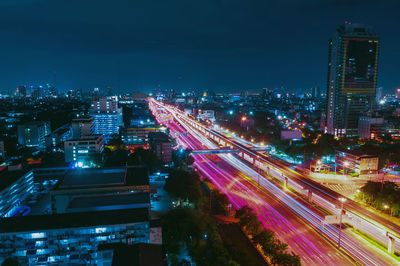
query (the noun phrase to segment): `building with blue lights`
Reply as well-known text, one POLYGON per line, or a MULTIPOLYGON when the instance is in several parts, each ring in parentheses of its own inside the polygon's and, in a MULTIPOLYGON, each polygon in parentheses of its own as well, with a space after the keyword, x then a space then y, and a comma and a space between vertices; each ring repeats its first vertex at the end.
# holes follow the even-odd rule
POLYGON ((103 135, 104 141, 107 143, 111 138, 113 134, 119 134, 119 129, 121 125, 122 127, 122 117, 121 112, 117 111, 116 113, 102 113, 92 114, 92 115, 94 119, 94 133, 103 135))
POLYGON ((140 243, 146 247, 161 244, 161 231, 159 223, 155 223, 150 220, 150 208, 149 179, 146 168, 141 167, 115 168, 71 169, 66 168, 36 169, 22 176, 16 176, 14 181, 3 189, 1 196, 2 204, 15 207, 25 204, 22 193, 29 194, 29 187, 33 187, 33 181, 45 183, 47 179, 58 178, 58 183, 48 192, 49 196, 43 196, 37 205, 51 205, 50 212, 32 213, 26 216, 20 216, 5 218, 0 218, 0 263, 9 257, 16 257, 21 265, 39 265, 58 264, 67 265, 76 264, 111 265, 114 258, 109 256, 111 249, 103 247, 118 245, 134 246, 140 243), (19 199, 12 203, 15 198, 19 199))
POLYGON ((34 186, 34 175, 32 171, 25 173, 21 171, 5 172, 0 177, 0 217, 9 217, 22 205, 24 200, 33 192, 34 186))
POLYGON ((34 121, 33 122, 29 122, 18 126, 17 130, 18 140, 19 144, 25 147, 35 147, 43 151, 46 147, 46 141, 45 137, 50 134, 51 130, 50 126, 50 122, 34 121))
POLYGON ((91 159, 91 157, 102 153, 104 148, 103 139, 103 135, 94 135, 90 136, 84 136, 80 139, 75 139, 69 140, 64 142, 65 162, 86 162, 91 159))
POLYGON ((161 160, 165 163, 170 163, 172 160, 172 145, 169 137, 166 133, 160 132, 151 132, 148 137, 150 146, 152 149, 161 160))
POLYGON ((16 217, 0 219, 0 261, 10 256, 14 256, 18 258, 19 262, 26 265, 46 265, 50 263, 67 264, 85 264, 102 265, 103 256, 98 261, 97 250, 98 244, 115 243, 133 244, 140 243, 149 243, 149 213, 147 208, 140 208, 138 209, 127 209, 87 212, 68 213, 48 215, 39 215, 23 217, 16 217))
POLYGON ((80 118, 77 118, 72 120, 72 127, 73 135, 73 139, 79 139, 85 136, 93 135, 94 133, 94 122, 93 117, 84 117, 80 118))
POLYGON ((71 125, 67 124, 60 127, 55 130, 50 134, 46 136, 46 146, 49 147, 56 147, 62 143, 73 138, 73 133, 71 125))
POLYGON ((123 125, 122 120, 122 109, 118 108, 118 104, 117 97, 113 96, 109 97, 103 97, 97 100, 92 102, 90 109, 91 116, 93 116, 94 122, 94 134, 99 134, 103 135, 104 140, 106 144, 113 134, 119 134, 119 128, 123 125))

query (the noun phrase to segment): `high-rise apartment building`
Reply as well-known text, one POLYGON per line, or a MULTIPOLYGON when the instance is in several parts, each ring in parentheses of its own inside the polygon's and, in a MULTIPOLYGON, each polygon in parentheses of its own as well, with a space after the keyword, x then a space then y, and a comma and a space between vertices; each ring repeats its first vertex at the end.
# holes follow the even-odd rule
POLYGON ((25 147, 36 147, 41 150, 46 149, 46 142, 45 137, 51 133, 50 122, 33 121, 33 122, 26 123, 18 126, 18 143, 25 147))
POLYGON ((94 124, 93 117, 86 117, 82 118, 72 119, 72 126, 73 138, 75 139, 79 139, 85 136, 93 135, 94 133, 94 124))
POLYGON ((378 87, 376 91, 376 100, 379 104, 379 102, 383 97, 383 87, 378 87))
POLYGON ((95 101, 92 101, 90 112, 94 119, 94 133, 103 135, 105 142, 109 140, 113 134, 119 134, 119 127, 122 126, 122 112, 121 108, 118 108, 118 104, 117 97, 102 97, 95 101))
POLYGON ((397 88, 395 93, 395 97, 396 99, 400 99, 400 88, 397 88))
POLYGON ((339 27, 334 36, 329 43, 328 73, 327 84, 327 99, 326 118, 321 121, 321 127, 325 133, 332 134, 339 137, 357 135, 359 116, 366 113, 372 109, 375 103, 377 79, 378 58, 379 50, 379 40, 373 28, 365 25, 347 23, 339 27))
POLYGON ((27 93, 26 91, 26 87, 22 85, 22 86, 17 87, 15 92, 15 96, 18 97, 26 97, 27 93))
POLYGON ((313 98, 317 98, 321 97, 320 88, 318 87, 315 87, 311 88, 311 95, 313 98))

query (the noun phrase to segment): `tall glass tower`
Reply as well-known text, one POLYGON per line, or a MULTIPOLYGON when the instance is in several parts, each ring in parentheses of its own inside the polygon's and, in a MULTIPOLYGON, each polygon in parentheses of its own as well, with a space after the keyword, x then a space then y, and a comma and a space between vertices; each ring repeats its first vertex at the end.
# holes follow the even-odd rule
POLYGON ((365 114, 372 109, 375 102, 377 78, 378 59, 379 49, 379 39, 372 27, 359 24, 346 23, 338 28, 334 36, 329 42, 328 72, 327 83, 327 101, 326 112, 321 121, 321 127, 324 132, 330 134, 340 137, 357 135, 358 131, 358 119, 361 114, 365 114))

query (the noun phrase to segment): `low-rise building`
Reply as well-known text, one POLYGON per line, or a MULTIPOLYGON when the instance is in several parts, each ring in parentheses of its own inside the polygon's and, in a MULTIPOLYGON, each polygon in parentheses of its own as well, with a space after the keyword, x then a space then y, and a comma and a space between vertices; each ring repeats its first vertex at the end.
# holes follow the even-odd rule
POLYGON ((0 176, 0 217, 10 217, 14 212, 22 203, 33 191, 34 187, 34 179, 32 171, 25 173, 21 171, 14 171, 12 172, 3 172, 0 176))
POLYGON ((93 117, 84 117, 86 118, 81 118, 73 119, 72 122, 73 139, 80 139, 81 137, 86 136, 93 135, 94 133, 94 122, 93 117))
POLYGON ((373 139, 381 137, 384 133, 384 118, 382 117, 368 116, 361 116, 359 117, 358 126, 358 134, 361 138, 368 139, 373 139))
POLYGON ((55 130, 50 134, 46 136, 46 147, 55 147, 62 143, 63 143, 68 140, 72 139, 73 136, 72 129, 71 125, 67 124, 60 127, 55 130))
POLYGON ((102 135, 94 135, 90 136, 82 136, 82 138, 69 140, 64 142, 65 162, 83 162, 88 160, 92 156, 102 153, 104 148, 103 139, 102 135))
POLYGON ((98 211, 67 213, 47 215, 37 215, 31 216, 6 218, 0 219, 0 258, 6 258, 12 256, 16 257, 22 265, 42 265, 54 263, 67 265, 76 264, 86 264, 103 265, 103 256, 98 260, 96 251, 99 244, 116 243, 132 244, 139 243, 149 243, 149 213, 147 208, 125 209, 98 211))
POLYGON ((344 169, 346 171, 353 171, 359 174, 376 174, 379 169, 379 160, 378 156, 364 154, 358 151, 340 150, 336 150, 335 157, 335 162, 340 169, 344 169))
POLYGON ((165 163, 170 163, 172 160, 172 145, 170 139, 168 135, 162 132, 151 132, 153 133, 149 133, 149 142, 150 146, 152 149, 161 160, 165 163))
POLYGON ((121 137, 124 143, 129 145, 130 144, 134 144, 147 142, 149 137, 150 132, 159 132, 161 128, 155 127, 137 127, 135 128, 125 128, 121 130, 121 137))
POLYGON ((34 122, 29 122, 18 126, 17 132, 18 136, 18 143, 25 147, 35 147, 43 151, 46 147, 46 142, 45 137, 50 134, 51 130, 50 126, 50 122, 36 121, 32 121, 34 122))
POLYGON ((215 122, 216 118, 215 120, 215 114, 214 110, 203 110, 200 112, 199 110, 199 114, 198 117, 203 120, 205 121, 208 120, 212 122, 215 122))
POLYGON ((16 194, 15 189, 23 189, 26 196, 30 192, 23 188, 22 183, 32 183, 33 178, 37 181, 57 177, 58 181, 55 186, 49 192, 50 196, 45 196, 31 206, 33 214, 19 215, 8 218, 0 218, 0 264, 6 257, 16 257, 21 265, 45 265, 49 264, 68 265, 88 264, 99 265, 111 265, 112 257, 108 257, 98 246, 120 244, 129 246, 141 243, 148 244, 152 243, 152 229, 156 229, 160 226, 150 222, 150 208, 149 179, 146 168, 141 167, 85 169, 72 169, 68 168, 58 169, 38 169, 16 179, 7 186, 7 193, 1 195, 1 207, 10 201, 12 206, 18 205, 15 199, 23 201, 20 191, 16 194), (49 210, 41 205, 52 206, 49 210))
POLYGON ((300 130, 282 130, 281 133, 281 140, 298 140, 302 139, 302 131, 300 130))

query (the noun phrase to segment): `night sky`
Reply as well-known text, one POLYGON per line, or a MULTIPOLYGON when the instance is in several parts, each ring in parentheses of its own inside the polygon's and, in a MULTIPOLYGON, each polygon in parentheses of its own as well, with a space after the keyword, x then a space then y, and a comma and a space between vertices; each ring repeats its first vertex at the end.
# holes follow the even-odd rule
POLYGON ((56 71, 56 85, 62 90, 80 87, 85 89, 110 86, 127 91, 147 91, 159 85, 163 88, 193 88, 223 91, 259 90, 264 87, 285 87, 293 91, 300 88, 307 90, 311 87, 318 86, 325 90, 329 38, 344 21, 358 22, 374 26, 381 38, 381 51, 377 84, 389 92, 400 85, 400 1, 338 0, 196 0, 125 0, 0 0, 0 90, 13 89, 19 85, 42 85, 53 82, 56 71))

